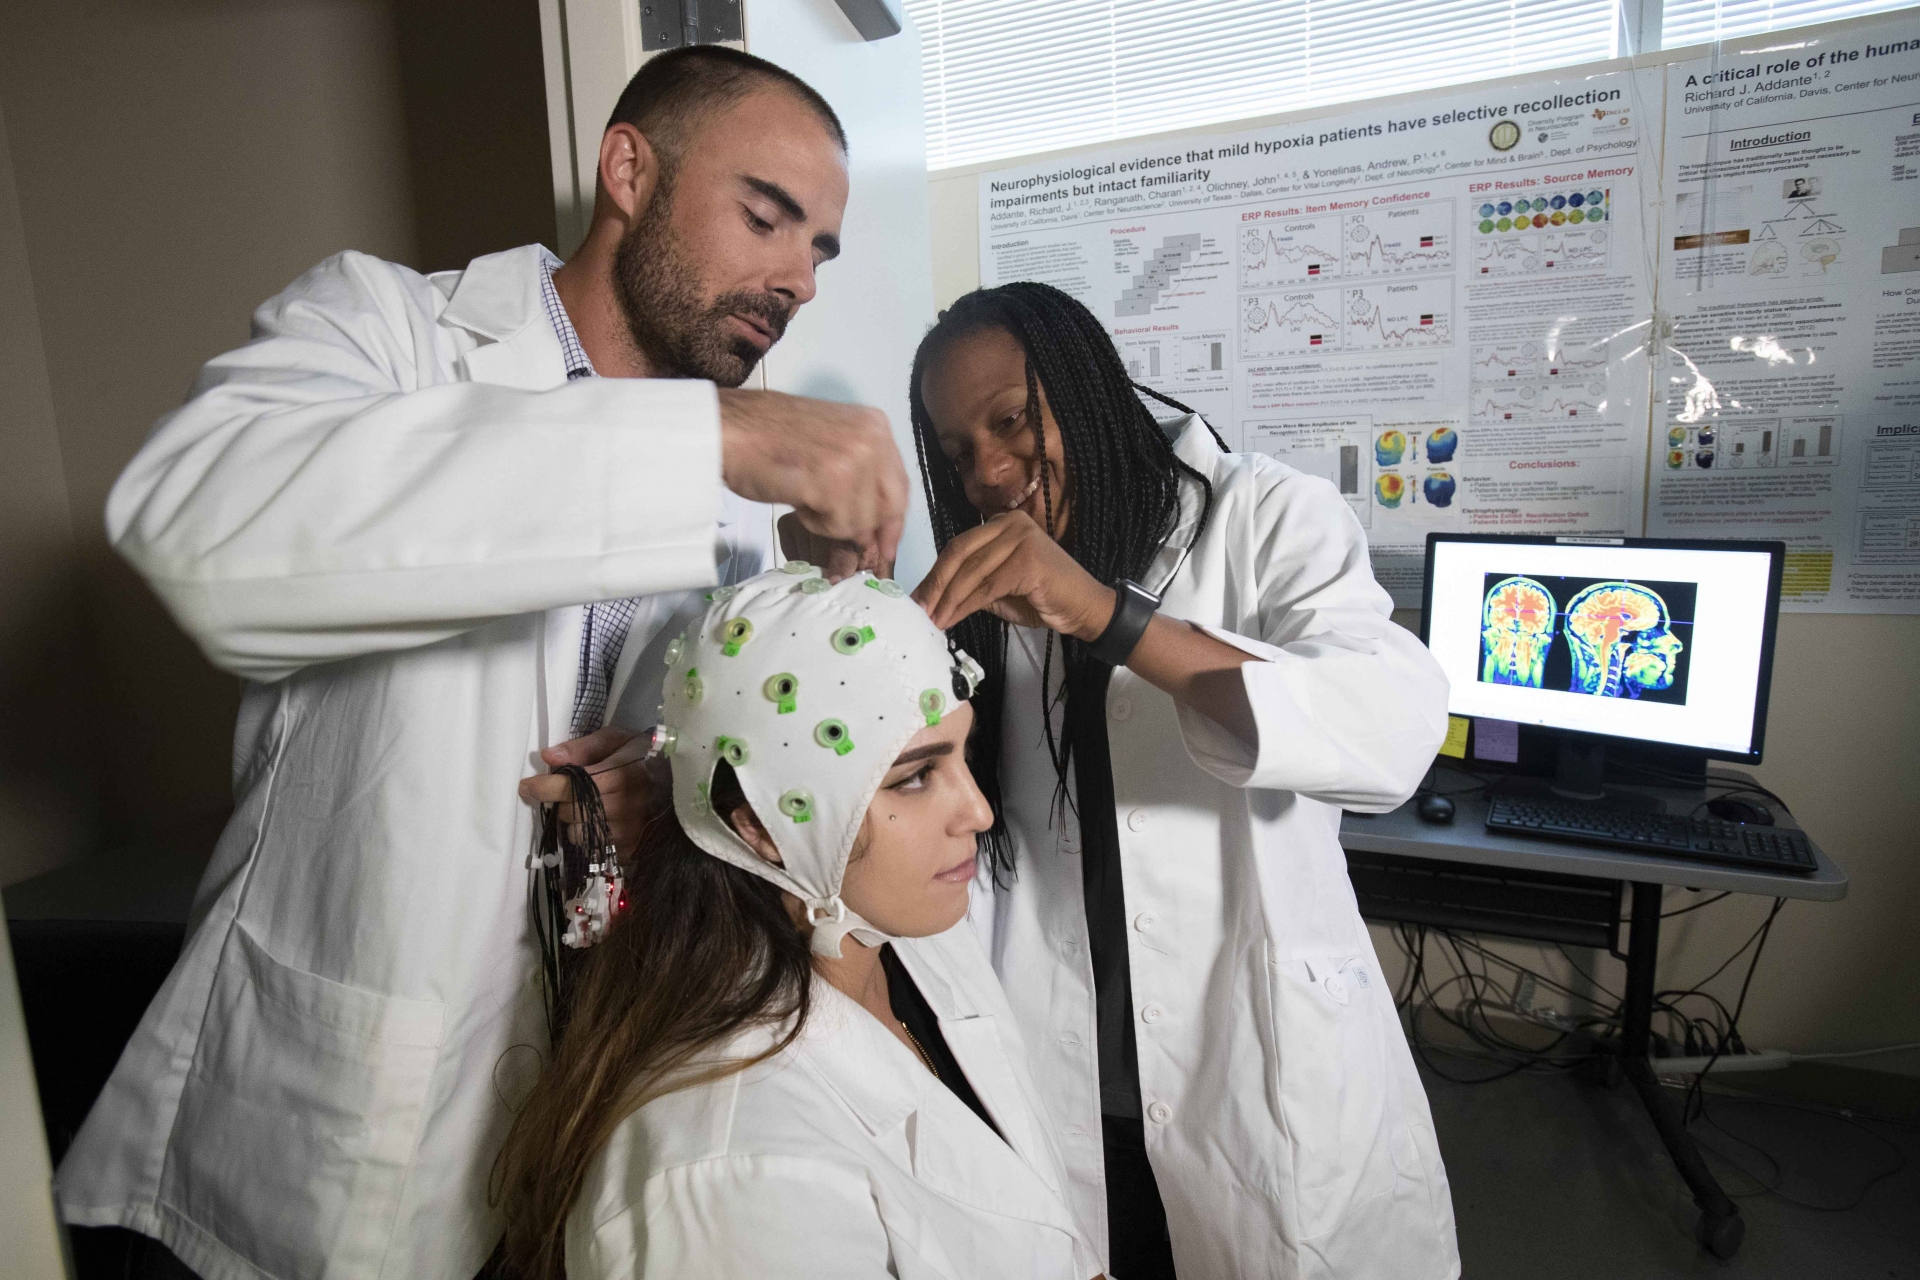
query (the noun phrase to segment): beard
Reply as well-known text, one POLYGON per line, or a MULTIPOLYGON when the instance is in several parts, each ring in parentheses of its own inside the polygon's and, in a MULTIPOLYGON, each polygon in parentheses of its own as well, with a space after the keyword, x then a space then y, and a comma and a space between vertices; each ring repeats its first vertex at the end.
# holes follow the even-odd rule
POLYGON ((661 376, 704 379, 723 387, 738 387, 752 373, 763 353, 751 342, 733 332, 727 318, 738 313, 765 321, 777 342, 791 318, 793 306, 779 294, 739 289, 709 300, 703 299, 698 274, 671 230, 673 182, 665 177, 656 188, 644 214, 618 246, 613 269, 614 290, 635 346, 661 376))

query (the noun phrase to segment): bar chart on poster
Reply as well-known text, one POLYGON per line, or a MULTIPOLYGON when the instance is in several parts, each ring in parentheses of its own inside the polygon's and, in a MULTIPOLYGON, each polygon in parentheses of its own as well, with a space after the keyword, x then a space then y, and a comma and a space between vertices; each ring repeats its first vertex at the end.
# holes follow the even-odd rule
POLYGON ((1367 532, 1377 577, 1403 607, 1415 604, 1428 531, 1786 538, 1789 609, 1920 612, 1920 89, 1920 23, 1909 17, 1751 55, 1725 45, 1703 61, 1447 92, 1285 124, 1171 142, 1124 145, 980 175, 981 281, 1043 280, 1076 296, 1105 323, 1133 379, 1200 412, 1234 449, 1267 454, 1335 485, 1367 532))

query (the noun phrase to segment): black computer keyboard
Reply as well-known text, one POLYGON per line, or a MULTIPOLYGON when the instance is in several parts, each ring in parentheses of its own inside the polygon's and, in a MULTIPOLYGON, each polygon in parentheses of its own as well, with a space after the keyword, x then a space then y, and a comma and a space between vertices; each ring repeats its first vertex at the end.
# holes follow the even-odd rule
POLYGON ((1549 799, 1493 797, 1486 818, 1487 829, 1537 837, 1564 839, 1652 854, 1726 864, 1770 872, 1811 873, 1818 866, 1805 835, 1799 831, 1733 822, 1707 816, 1689 817, 1637 811, 1601 804, 1549 799))

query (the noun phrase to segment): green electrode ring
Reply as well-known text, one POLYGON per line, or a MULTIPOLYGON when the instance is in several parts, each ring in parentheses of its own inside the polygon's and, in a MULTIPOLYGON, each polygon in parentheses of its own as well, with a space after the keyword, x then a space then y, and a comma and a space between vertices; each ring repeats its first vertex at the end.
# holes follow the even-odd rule
POLYGON ((771 701, 775 702, 777 714, 786 714, 794 712, 797 706, 796 699, 799 683, 796 677, 790 673, 779 673, 768 678, 763 685, 763 693, 771 701))
POLYGON ((744 766, 750 758, 749 748, 743 740, 722 735, 716 739, 715 750, 726 763, 736 768, 744 766))
POLYGON ((817 594, 829 590, 832 585, 825 577, 814 576, 803 579, 800 583, 799 590, 804 594, 817 594))
POLYGON ((685 639, 681 636, 676 636, 669 643, 666 649, 664 659, 666 665, 670 667, 676 663, 684 653, 685 647, 685 639))
POLYGON ((685 692, 689 703, 697 703, 702 700, 704 692, 704 684, 696 668, 689 670, 685 678, 685 692))
POLYGON ((753 623, 745 617, 735 617, 727 622, 721 630, 722 652, 724 656, 737 656, 741 648, 753 635, 753 623))
POLYGON ((895 581, 891 579, 869 578, 866 582, 866 586, 889 598, 901 598, 905 593, 904 589, 895 581))
POLYGON ((848 727, 839 719, 828 719, 820 722, 814 732, 815 741, 820 745, 834 750, 837 755, 844 756, 855 748, 848 727))
POLYGON ((871 626, 845 626, 835 630, 831 638, 831 642, 836 651, 844 655, 857 654, 863 646, 875 638, 875 632, 871 626))
POLYGON ((792 789, 782 794, 778 802, 779 811, 797 824, 808 822, 812 817, 813 801, 810 793, 803 789, 792 789))
POLYGON ((919 695, 918 705, 927 726, 934 726, 940 723, 945 704, 945 696, 939 689, 928 688, 919 695))

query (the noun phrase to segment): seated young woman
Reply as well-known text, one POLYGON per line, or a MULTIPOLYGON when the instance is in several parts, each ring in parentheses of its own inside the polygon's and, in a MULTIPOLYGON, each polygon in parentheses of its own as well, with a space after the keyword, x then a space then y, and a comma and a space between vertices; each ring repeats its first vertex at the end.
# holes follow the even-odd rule
POLYGON ((979 837, 993 817, 964 760, 977 668, 892 583, 861 574, 834 585, 797 562, 716 593, 704 618, 671 648, 664 707, 674 800, 635 857, 627 908, 588 956, 557 1052, 513 1125, 499 1168, 508 1273, 537 1280, 631 1277, 965 1277, 1015 1275, 1085 1280, 1101 1268, 1065 1204, 1063 1178, 1010 1010, 965 915, 979 837))

